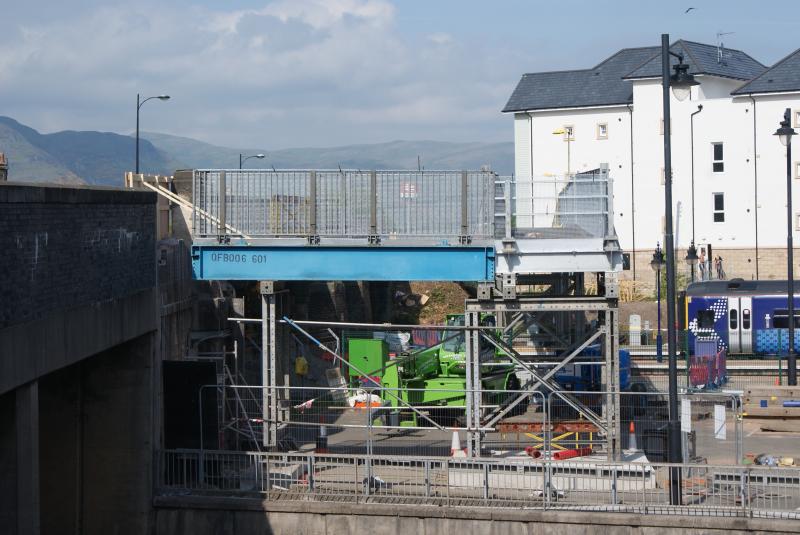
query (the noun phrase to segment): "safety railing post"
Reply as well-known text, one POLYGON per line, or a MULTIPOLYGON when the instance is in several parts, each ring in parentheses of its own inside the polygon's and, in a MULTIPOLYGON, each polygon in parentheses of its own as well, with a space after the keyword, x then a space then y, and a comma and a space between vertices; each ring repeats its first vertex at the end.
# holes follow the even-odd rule
POLYGON ((505 233, 505 238, 511 239, 513 231, 512 230, 513 209, 512 204, 512 191, 511 193, 512 183, 511 179, 504 182, 504 195, 505 233))
POLYGON ((740 478, 740 499, 744 516, 748 517, 753 513, 750 511, 749 496, 750 468, 744 468, 741 473, 740 478))
POLYGON ((227 194, 226 175, 225 171, 219 171, 218 197, 219 209, 218 221, 219 221, 218 232, 221 242, 226 234, 226 200, 227 194))
POLYGON ((485 501, 489 501, 489 464, 485 461, 482 462, 483 480, 483 497, 485 501))
POLYGON ((317 172, 312 170, 309 177, 308 214, 309 227, 308 230, 308 240, 310 244, 315 244, 319 243, 319 236, 317 224, 317 172))
POLYGON ((315 489, 315 485, 314 472, 315 469, 314 464, 314 455, 307 455, 307 477, 308 487, 309 493, 313 493, 315 489))
POLYGON ((366 477, 364 480, 364 495, 368 497, 371 495, 371 488, 372 482, 371 478, 372 470, 372 458, 368 456, 364 459, 365 465, 366 477))
POLYGON ((605 193, 606 201, 604 222, 605 224, 605 237, 610 239, 615 234, 613 220, 613 187, 609 173, 609 167, 608 163, 601 163, 600 166, 601 179, 605 185, 605 193))
POLYGON ((431 496, 431 489, 430 466, 430 461, 425 459, 424 464, 424 474, 425 494, 426 498, 431 496))
POLYGON ((552 484, 551 479, 552 475, 551 471, 552 467, 552 463, 549 458, 544 461, 543 466, 544 470, 543 479, 544 505, 544 509, 549 509, 551 500, 552 490, 552 484))
POLYGON ((612 469, 612 478, 611 493, 611 497, 612 505, 618 505, 618 488, 617 471, 618 469, 616 465, 612 469))
POLYGON ((266 492, 267 500, 269 497, 269 492, 271 489, 270 476, 270 455, 265 453, 264 457, 263 480, 262 489, 266 492))
POLYGON ((462 171, 461 176, 461 224, 460 243, 465 244, 469 243, 469 232, 468 209, 468 175, 467 171, 462 171))
POLYGON ((446 459, 443 464, 445 469, 446 493, 446 503, 449 507, 450 503, 450 459, 446 459))
POLYGON ((379 240, 378 236, 377 213, 377 200, 378 196, 377 187, 377 175, 376 171, 370 171, 369 194, 369 242, 372 244, 377 244, 379 240))

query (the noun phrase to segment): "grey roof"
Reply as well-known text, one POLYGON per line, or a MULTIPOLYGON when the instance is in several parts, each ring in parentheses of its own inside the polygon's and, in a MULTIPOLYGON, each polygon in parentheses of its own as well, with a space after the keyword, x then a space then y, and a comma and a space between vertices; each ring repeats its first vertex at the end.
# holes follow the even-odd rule
MULTIPOLYGON (((670 50, 684 56, 684 62, 689 65, 689 73, 698 75, 702 74, 741 80, 750 80, 760 75, 766 70, 765 66, 742 51, 726 48, 722 49, 722 57, 719 58, 720 50, 717 46, 682 40, 678 40, 670 46, 670 50)), ((660 52, 625 76, 626 79, 661 77, 661 55, 660 52)), ((671 65, 677 64, 678 60, 671 56, 671 65)))
POLYGON ((528 110, 627 104, 632 103, 632 83, 622 77, 649 59, 658 52, 659 47, 642 47, 621 50, 591 69, 524 74, 502 112, 524 111, 528 110))
POLYGON ((776 63, 761 74, 731 93, 734 95, 740 95, 754 93, 768 93, 773 92, 796 91, 800 90, 800 49, 798 49, 776 63))

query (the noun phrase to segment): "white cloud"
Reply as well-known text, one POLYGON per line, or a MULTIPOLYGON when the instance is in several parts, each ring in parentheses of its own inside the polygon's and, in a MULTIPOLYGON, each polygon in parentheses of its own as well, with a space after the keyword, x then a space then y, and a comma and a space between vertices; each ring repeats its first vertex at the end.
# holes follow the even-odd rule
POLYGON ((453 41, 453 37, 449 34, 441 32, 437 32, 428 36, 428 39, 433 43, 439 45, 445 45, 450 43, 453 41))
POLYGON ((4 101, 4 112, 39 129, 92 129, 130 132, 134 94, 170 93, 174 98, 168 103, 147 104, 145 129, 199 137, 220 144, 270 147, 323 145, 386 139, 459 137, 459 125, 471 125, 470 133, 483 123, 508 125, 498 114, 516 78, 516 67, 507 66, 512 75, 499 85, 486 79, 498 71, 498 63, 466 53, 448 33, 434 33, 422 41, 405 39, 395 26, 395 7, 385 0, 282 0, 252 9, 226 10, 141 3, 98 7, 43 22, 9 26, 13 37, 0 41, 0 101, 4 101))

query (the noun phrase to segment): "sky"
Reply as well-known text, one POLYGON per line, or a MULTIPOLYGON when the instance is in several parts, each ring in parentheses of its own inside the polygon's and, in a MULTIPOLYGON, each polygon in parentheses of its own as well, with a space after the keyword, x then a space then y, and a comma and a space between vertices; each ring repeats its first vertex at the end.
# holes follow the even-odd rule
POLYGON ((0 0, 0 115, 10 116, 40 131, 95 130, 130 134, 135 128, 136 95, 170 94, 170 101, 149 100, 141 109, 142 130, 189 137, 224 146, 261 148, 320 147, 399 140, 419 140, 499 142, 513 140, 512 118, 500 112, 522 73, 591 67, 621 48, 658 45, 662 34, 716 45, 718 32, 733 32, 721 38, 726 47, 741 49, 768 66, 799 47, 800 2, 796 0, 745 1, 733 0, 634 1, 410 0, 151 0, 123 1, 75 0, 0 0))

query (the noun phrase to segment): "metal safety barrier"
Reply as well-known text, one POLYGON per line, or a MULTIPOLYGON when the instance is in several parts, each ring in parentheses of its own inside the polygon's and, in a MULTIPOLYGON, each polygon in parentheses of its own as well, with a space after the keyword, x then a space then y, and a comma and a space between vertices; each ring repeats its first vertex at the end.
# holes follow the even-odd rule
POLYGON ((269 500, 332 500, 368 503, 427 504, 446 506, 479 506, 546 510, 550 509, 657 514, 800 519, 800 469, 721 465, 677 465, 624 459, 616 462, 519 458, 491 459, 464 459, 440 457, 357 456, 353 455, 233 452, 190 450, 162 450, 159 456, 157 493, 252 497, 269 500), (670 505, 669 471, 675 468, 680 470, 681 505, 670 505))
POLYGON ((614 236, 611 181, 607 168, 561 177, 538 177, 518 183, 513 177, 500 177, 490 171, 376 171, 340 170, 194 170, 192 183, 193 205, 192 225, 194 238, 241 237, 248 239, 307 238, 313 245, 320 240, 366 238, 376 244, 390 240, 431 239, 459 243, 504 238, 610 238, 614 236))
POLYGON ((193 196, 196 209, 193 214, 193 235, 198 238, 226 235, 269 238, 309 237, 312 242, 319 238, 369 238, 375 242, 403 238, 427 238, 456 240, 493 239, 494 226, 493 197, 496 175, 488 171, 371 171, 345 170, 195 170, 193 178, 193 196))

